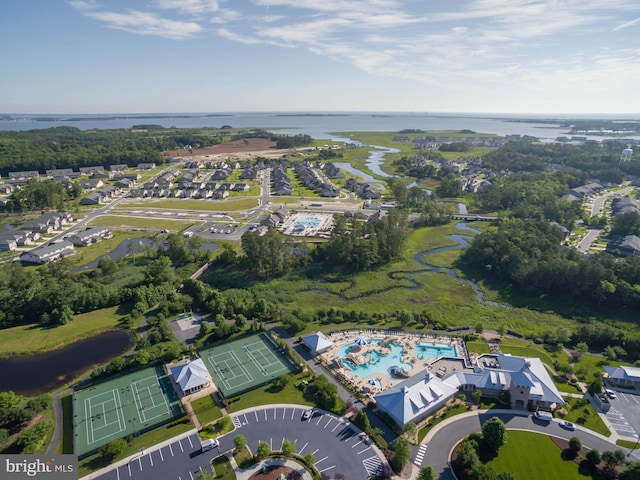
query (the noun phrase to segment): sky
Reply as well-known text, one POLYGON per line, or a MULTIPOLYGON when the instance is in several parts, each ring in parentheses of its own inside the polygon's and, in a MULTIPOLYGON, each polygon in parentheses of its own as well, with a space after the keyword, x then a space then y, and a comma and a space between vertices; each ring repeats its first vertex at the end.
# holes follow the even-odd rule
POLYGON ((640 114, 640 0, 65 0, 0 0, 0 113, 148 113, 175 112, 344 111, 599 114, 640 114))

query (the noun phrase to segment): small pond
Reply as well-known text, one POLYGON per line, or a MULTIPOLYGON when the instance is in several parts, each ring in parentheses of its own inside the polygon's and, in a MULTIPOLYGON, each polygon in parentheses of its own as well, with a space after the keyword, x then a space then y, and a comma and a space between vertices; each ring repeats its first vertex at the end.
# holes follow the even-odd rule
POLYGON ((17 393, 30 396, 48 392, 64 385, 95 365, 104 363, 124 353, 132 347, 131 339, 126 332, 117 330, 104 332, 93 337, 79 341, 57 350, 40 354, 12 356, 4 360, 0 360, 0 391, 12 390, 17 393))

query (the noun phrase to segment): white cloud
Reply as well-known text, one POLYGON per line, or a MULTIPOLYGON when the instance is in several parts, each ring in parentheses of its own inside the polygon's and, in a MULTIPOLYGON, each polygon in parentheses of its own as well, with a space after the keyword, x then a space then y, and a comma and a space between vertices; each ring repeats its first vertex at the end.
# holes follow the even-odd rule
POLYGON ((636 19, 626 22, 617 26, 612 30, 617 31, 631 27, 640 23, 640 18, 636 18, 636 19))
POLYGON ((160 17, 156 14, 132 10, 130 10, 126 13, 104 12, 90 12, 85 14, 89 17, 104 22, 107 27, 115 29, 143 35, 153 35, 173 39, 182 39, 190 37, 204 30, 198 23, 171 20, 160 17))
POLYGON ((90 10, 100 8, 100 5, 98 4, 93 0, 69 0, 68 3, 69 4, 75 8, 79 10, 90 10))
POLYGON ((218 11, 220 8, 217 0, 154 0, 153 5, 161 9, 166 10, 171 9, 190 14, 200 14, 214 12, 218 11))

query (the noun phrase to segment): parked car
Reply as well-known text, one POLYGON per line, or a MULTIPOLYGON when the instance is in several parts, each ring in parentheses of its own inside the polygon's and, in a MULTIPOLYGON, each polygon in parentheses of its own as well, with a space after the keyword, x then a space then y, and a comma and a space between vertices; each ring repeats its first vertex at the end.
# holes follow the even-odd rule
POLYGON ((553 419, 553 415, 549 412, 539 410, 534 413, 534 417, 539 420, 548 422, 552 420, 553 419))
POLYGON ((201 441, 201 451, 204 452, 211 450, 214 448, 219 447, 219 442, 215 439, 206 439, 201 441))
POLYGON ((612 390, 607 388, 605 391, 606 395, 611 399, 616 399, 617 397, 616 393, 612 390))
POLYGON ((575 425, 568 421, 564 420, 559 423, 561 427, 571 431, 575 431, 576 429, 575 425))
POLYGON ((313 410, 311 409, 307 410, 305 410, 302 415, 302 420, 305 421, 311 418, 313 414, 313 410))

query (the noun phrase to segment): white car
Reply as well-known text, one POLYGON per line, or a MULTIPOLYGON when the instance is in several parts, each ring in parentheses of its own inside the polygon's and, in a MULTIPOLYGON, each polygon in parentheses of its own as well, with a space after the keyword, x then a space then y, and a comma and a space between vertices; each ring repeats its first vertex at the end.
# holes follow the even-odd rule
POLYGON ((616 399, 617 397, 616 393, 612 390, 607 388, 605 391, 606 395, 611 399, 616 399))
POLYGON ((311 410, 305 410, 302 415, 302 420, 305 421, 311 418, 313 414, 313 410, 309 409, 311 410))
POLYGON ((576 426, 572 423, 568 421, 564 420, 562 421, 559 422, 559 423, 561 427, 571 431, 575 431, 576 430, 576 426))

